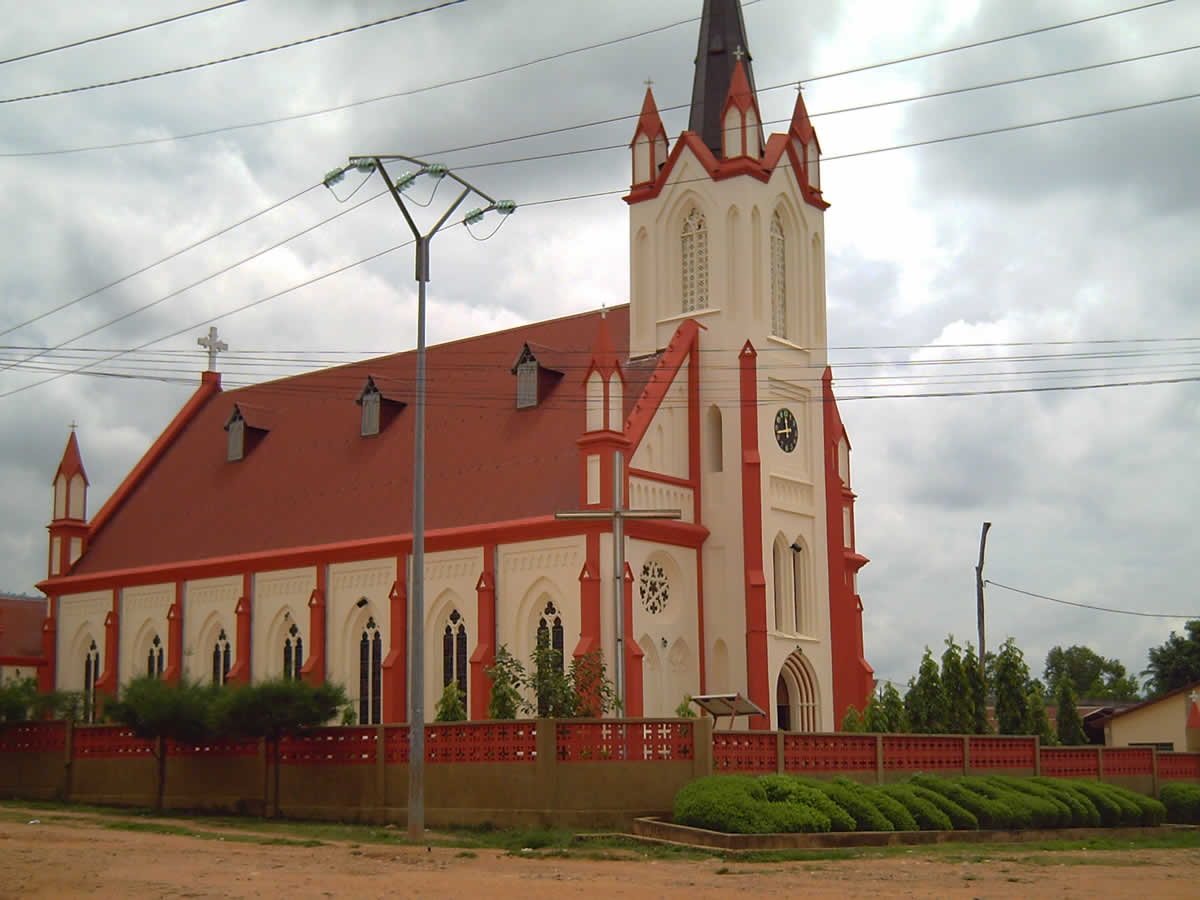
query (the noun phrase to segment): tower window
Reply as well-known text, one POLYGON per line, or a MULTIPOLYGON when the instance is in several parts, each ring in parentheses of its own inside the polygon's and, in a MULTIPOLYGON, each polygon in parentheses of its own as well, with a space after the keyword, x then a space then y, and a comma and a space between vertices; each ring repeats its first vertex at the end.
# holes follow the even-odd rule
POLYGON ((771 322, 772 334, 783 339, 788 339, 786 272, 786 246, 781 217, 778 211, 772 217, 770 228, 770 266, 771 288, 771 322))
POLYGON ((693 207, 684 221, 681 236, 682 312, 687 313, 707 308, 709 304, 708 259, 708 235, 704 216, 698 209, 693 207))

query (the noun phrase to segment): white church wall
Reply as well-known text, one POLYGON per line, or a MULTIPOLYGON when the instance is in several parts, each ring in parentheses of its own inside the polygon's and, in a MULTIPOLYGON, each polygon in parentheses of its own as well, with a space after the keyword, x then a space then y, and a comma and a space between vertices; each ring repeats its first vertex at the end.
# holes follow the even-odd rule
POLYGON ((213 645, 220 628, 224 628, 231 646, 236 653, 236 605, 242 589, 242 576, 230 576, 221 578, 199 579, 185 583, 183 597, 183 673, 187 678, 204 682, 211 681, 213 645))
POLYGON ((686 362, 677 372, 662 400, 631 459, 631 467, 679 478, 688 478, 689 473, 688 394, 687 388, 688 368, 686 362))
POLYGON ((385 659, 389 651, 390 619, 389 592, 396 579, 396 558, 387 558, 331 565, 328 577, 326 608, 327 625, 326 644, 326 678, 331 682, 343 685, 356 710, 360 694, 360 643, 368 622, 373 620, 382 637, 382 652, 385 659))
POLYGON ((101 671, 106 664, 104 619, 112 607, 112 591, 95 591, 81 594, 61 596, 58 601, 56 632, 57 688, 61 690, 80 691, 84 686, 84 655, 91 642, 95 641, 100 657, 101 671))
POLYGON ((645 651, 647 638, 657 667, 652 678, 647 659, 643 658, 644 710, 646 716, 665 716, 671 714, 685 695, 700 693, 698 645, 699 641, 695 550, 639 540, 629 540, 627 561, 633 574, 632 632, 645 651))
POLYGON ((120 609, 120 634, 118 646, 120 684, 127 684, 131 679, 147 674, 147 655, 154 637, 158 636, 164 652, 164 669, 168 642, 167 614, 175 596, 175 587, 173 583, 128 588, 121 590, 120 609))
MULTIPOLYGON (((281 677, 284 673, 284 643, 290 636, 291 625, 296 624, 296 636, 303 641, 305 662, 312 647, 308 602, 317 583, 317 574, 315 566, 257 573, 253 580, 251 631, 251 679, 256 682, 281 677)), ((228 613, 222 612, 222 616, 227 622, 224 627, 236 654, 236 617, 233 613, 237 599, 236 595, 228 613)), ((207 646, 209 664, 211 669, 211 646, 207 646)))
MULTIPOLYGON (((442 649, 445 629, 449 624, 456 633, 459 623, 466 627, 468 663, 478 641, 477 595, 475 586, 483 567, 483 547, 425 554, 425 623, 424 627, 425 641, 424 666, 425 678, 425 716, 430 722, 436 714, 436 705, 444 690, 442 649), (451 623, 451 614, 456 609, 460 621, 451 623)), ((469 711, 470 690, 468 673, 468 695, 466 706, 469 711)), ((457 658, 454 673, 457 678, 457 658)))

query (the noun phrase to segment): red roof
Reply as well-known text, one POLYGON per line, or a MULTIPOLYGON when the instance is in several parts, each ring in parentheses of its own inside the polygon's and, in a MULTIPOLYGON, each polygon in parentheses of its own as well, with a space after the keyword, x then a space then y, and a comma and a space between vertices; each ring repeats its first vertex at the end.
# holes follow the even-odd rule
MULTIPOLYGON (((89 548, 70 572, 74 575, 411 533, 413 405, 404 406, 376 437, 360 437, 361 407, 355 402, 369 373, 395 390, 414 383, 415 353, 410 351, 213 395, 201 401, 194 415, 89 539, 89 548), (270 429, 240 462, 226 462, 226 424, 235 403, 245 412, 269 411, 270 429)), ((578 505, 580 468, 576 439, 585 429, 584 375, 591 361, 599 311, 548 321, 431 347, 427 353, 426 524, 431 530, 543 516, 578 505), (555 348, 571 365, 536 408, 518 410, 512 364, 526 343, 555 348)), ((630 409, 658 361, 653 357, 626 368, 626 411, 630 409)), ((628 305, 607 310, 616 352, 621 359, 628 357, 628 305)))
POLYGON ((42 627, 47 611, 45 599, 40 597, 29 597, 0 594, 0 657, 9 656, 20 657, 40 656, 42 652, 41 641, 42 627))

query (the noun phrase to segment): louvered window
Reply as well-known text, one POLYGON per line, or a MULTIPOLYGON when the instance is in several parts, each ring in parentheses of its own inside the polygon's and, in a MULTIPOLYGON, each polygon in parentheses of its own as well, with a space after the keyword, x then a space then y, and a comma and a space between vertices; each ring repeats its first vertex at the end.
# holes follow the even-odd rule
POLYGON ((527 359, 517 365, 517 408, 522 409, 536 407, 538 400, 538 362, 533 359, 527 359))
POLYGON ((687 313, 707 308, 709 304, 708 259, 708 235, 703 214, 698 209, 693 208, 683 223, 681 235, 682 312, 687 313))

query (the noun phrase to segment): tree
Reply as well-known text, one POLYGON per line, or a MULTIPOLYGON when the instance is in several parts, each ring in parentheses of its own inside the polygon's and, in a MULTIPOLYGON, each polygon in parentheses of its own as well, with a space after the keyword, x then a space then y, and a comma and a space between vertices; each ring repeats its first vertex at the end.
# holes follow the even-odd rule
POLYGON ((523 685, 535 698, 533 702, 523 701, 523 707, 527 713, 546 718, 568 718, 573 715, 575 706, 574 693, 568 674, 564 670, 561 652, 544 643, 539 643, 531 656, 531 669, 527 672, 523 685))
POLYGON ((1080 745, 1088 743, 1082 720, 1079 715, 1074 687, 1070 679, 1065 678, 1060 680, 1055 696, 1057 708, 1057 735, 1060 743, 1069 746, 1080 745))
POLYGON ((446 685, 442 695, 438 702, 435 721, 440 722, 447 722, 462 721, 467 718, 463 695, 456 682, 452 681, 446 685))
POLYGON ((914 732, 929 734, 945 732, 946 712, 946 704, 937 663, 933 659, 930 649, 926 647, 915 681, 910 680, 909 689, 904 700, 904 705, 910 726, 914 732))
POLYGON ((1167 641, 1161 645, 1149 650, 1149 665, 1141 674, 1147 678, 1146 687, 1151 695, 1161 694, 1187 685, 1200 679, 1200 619, 1186 621, 1186 638, 1172 631, 1167 641))
POLYGON ((7 724, 48 719, 65 719, 73 721, 82 718, 82 694, 77 692, 53 691, 49 693, 39 693, 36 679, 31 677, 0 683, 0 731, 7 724))
POLYGON ((887 723, 887 731, 894 733, 904 733, 910 731, 910 726, 903 699, 894 683, 887 681, 883 689, 880 702, 882 717, 887 723))
MULTIPOLYGON (((602 654, 598 649, 572 660, 568 677, 573 695, 573 706, 572 715, 576 717, 597 718, 610 711, 620 709, 620 701, 616 694, 615 686, 606 676, 606 669, 602 654)), ((685 704, 691 700, 685 697, 685 704)))
POLYGON ((487 712, 489 718, 495 720, 507 720, 516 719, 521 709, 522 701, 519 689, 525 679, 524 666, 507 649, 506 645, 501 645, 496 652, 492 666, 485 671, 491 684, 491 688, 487 712))
POLYGON ((972 690, 962 657, 962 650, 954 640, 953 635, 949 635, 945 642, 947 648, 941 658, 941 678, 942 690, 945 701, 945 731, 955 734, 970 734, 973 730, 972 690))
POLYGON ((181 680, 176 686, 152 676, 142 676, 131 681, 122 689, 119 699, 108 704, 106 712, 110 719, 131 729, 137 736, 151 741, 153 754, 158 763, 155 810, 162 811, 165 790, 167 753, 165 741, 198 742, 207 738, 213 730, 213 708, 216 697, 216 688, 181 680))
POLYGON ((882 690, 876 690, 866 707, 864 718, 864 725, 865 731, 873 733, 887 733, 895 730, 890 720, 888 708, 884 705, 882 690))
POLYGON ((845 733, 860 733, 866 731, 864 719, 855 706, 849 705, 838 730, 845 733))
POLYGON ((1044 679, 1048 690, 1057 696, 1060 685, 1063 680, 1069 681, 1077 698, 1130 700, 1138 698, 1138 686, 1136 680, 1128 676, 1124 666, 1119 660, 1106 658, 1081 645, 1073 645, 1066 648, 1055 646, 1047 654, 1044 671, 1044 679))
POLYGON ((1016 647, 1013 637, 1009 637, 1004 643, 989 668, 993 675, 995 695, 995 708, 999 734, 1026 734, 1029 721, 1029 698, 1027 686, 1029 679, 1029 671, 1020 649, 1016 647))
POLYGON ((1044 697, 1044 689, 1040 681, 1035 680, 1029 688, 1027 701, 1029 714, 1025 729, 1025 733, 1038 735, 1043 746, 1057 745, 1058 740, 1049 723, 1044 697))
POLYGON ((988 694, 986 680, 980 668, 974 646, 968 641, 963 657, 963 665, 969 689, 970 717, 970 734, 989 734, 993 731, 987 714, 988 694))
MULTIPOLYGON (((279 792, 279 743, 282 737, 325 724, 335 717, 348 700, 343 686, 327 683, 315 686, 299 680, 281 678, 255 684, 222 689, 214 706, 214 722, 217 733, 264 738, 268 744, 274 772, 274 812, 277 817, 280 811, 279 792)), ((264 810, 266 805, 266 783, 264 777, 264 810)))

